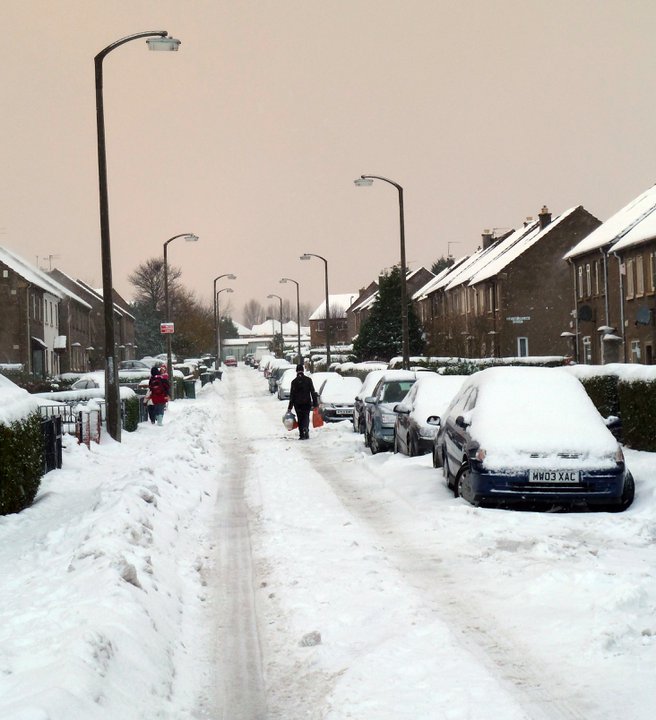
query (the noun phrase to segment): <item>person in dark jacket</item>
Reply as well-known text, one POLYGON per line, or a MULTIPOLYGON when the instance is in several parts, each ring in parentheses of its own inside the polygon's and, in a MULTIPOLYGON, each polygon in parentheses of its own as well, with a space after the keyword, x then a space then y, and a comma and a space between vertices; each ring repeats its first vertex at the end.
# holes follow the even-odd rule
POLYGON ((149 388, 147 396, 148 415, 152 424, 156 423, 161 426, 163 423, 163 417, 165 406, 169 399, 170 388, 168 378, 162 377, 160 368, 156 366, 151 368, 151 377, 149 380, 149 388))
POLYGON ((309 422, 310 412, 312 407, 318 407, 318 396, 315 390, 312 380, 304 374, 304 366, 300 364, 296 366, 296 377, 291 384, 288 411, 294 408, 297 418, 299 433, 299 440, 309 439, 309 422))

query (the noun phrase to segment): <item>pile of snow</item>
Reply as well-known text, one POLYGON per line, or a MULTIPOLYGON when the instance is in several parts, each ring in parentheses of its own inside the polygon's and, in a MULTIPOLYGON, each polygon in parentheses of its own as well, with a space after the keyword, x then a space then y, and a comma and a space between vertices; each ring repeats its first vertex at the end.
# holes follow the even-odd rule
POLYGON ((0 424, 8 425, 16 421, 24 419, 31 413, 38 410, 39 404, 37 400, 25 390, 19 387, 5 376, 0 373, 0 424))

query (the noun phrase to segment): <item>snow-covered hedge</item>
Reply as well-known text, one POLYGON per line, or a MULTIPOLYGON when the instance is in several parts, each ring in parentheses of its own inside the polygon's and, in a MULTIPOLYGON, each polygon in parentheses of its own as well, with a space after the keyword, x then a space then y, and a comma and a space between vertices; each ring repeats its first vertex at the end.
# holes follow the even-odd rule
POLYGON ((618 363, 600 366, 588 365, 568 366, 567 370, 576 376, 582 383, 601 414, 605 417, 612 415, 620 416, 622 424, 622 442, 633 449, 653 452, 656 451, 656 417, 652 409, 656 406, 656 367, 634 364, 622 364, 618 363))
POLYGON ((42 460, 43 442, 40 413, 33 412, 26 417, 6 423, 0 423, 0 515, 19 512, 32 504, 38 490, 43 470, 42 460))

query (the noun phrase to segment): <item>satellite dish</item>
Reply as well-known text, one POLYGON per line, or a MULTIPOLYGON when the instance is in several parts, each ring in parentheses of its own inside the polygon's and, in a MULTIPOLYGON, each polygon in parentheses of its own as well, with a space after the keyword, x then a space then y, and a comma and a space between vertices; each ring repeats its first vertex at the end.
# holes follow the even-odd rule
POLYGON ((646 306, 641 306, 638 310, 636 314, 636 324, 647 325, 651 324, 651 310, 646 306))
POLYGON ((590 321, 593 319, 593 315, 592 308, 588 305, 581 305, 578 309, 578 320, 586 322, 586 321, 590 321))

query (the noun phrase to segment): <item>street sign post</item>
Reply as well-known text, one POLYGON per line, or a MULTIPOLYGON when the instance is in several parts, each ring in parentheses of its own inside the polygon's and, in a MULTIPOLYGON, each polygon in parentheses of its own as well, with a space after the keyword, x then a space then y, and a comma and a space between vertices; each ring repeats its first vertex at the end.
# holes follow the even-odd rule
POLYGON ((163 334, 174 334, 174 323, 170 322, 162 322, 164 323, 160 323, 160 333, 163 334))

